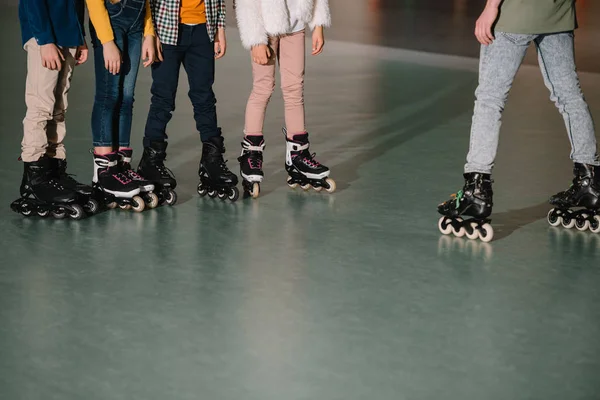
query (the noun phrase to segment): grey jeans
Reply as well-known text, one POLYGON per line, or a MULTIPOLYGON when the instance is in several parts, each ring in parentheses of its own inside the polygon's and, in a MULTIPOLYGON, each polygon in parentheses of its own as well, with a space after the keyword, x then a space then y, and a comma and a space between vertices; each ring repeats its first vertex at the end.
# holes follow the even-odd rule
POLYGON ((530 35, 496 32, 494 42, 488 46, 482 46, 481 51, 479 73, 479 85, 475 93, 476 97, 471 132, 470 143, 465 172, 491 173, 493 168, 498 146, 501 117, 512 83, 530 44, 534 41, 538 54, 539 65, 546 85, 550 91, 550 97, 564 118, 571 146, 571 159, 575 162, 596 165, 600 165, 597 151, 593 120, 581 90, 574 60, 574 37, 572 32, 542 35, 530 35))

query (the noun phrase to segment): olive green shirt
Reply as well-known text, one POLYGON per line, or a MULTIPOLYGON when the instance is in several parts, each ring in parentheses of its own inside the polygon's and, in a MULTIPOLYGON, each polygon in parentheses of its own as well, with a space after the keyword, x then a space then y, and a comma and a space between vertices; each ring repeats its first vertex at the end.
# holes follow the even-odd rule
POLYGON ((500 15, 494 30, 508 33, 525 34, 544 34, 571 31, 577 28, 576 15, 575 0, 504 0, 500 7, 500 15))

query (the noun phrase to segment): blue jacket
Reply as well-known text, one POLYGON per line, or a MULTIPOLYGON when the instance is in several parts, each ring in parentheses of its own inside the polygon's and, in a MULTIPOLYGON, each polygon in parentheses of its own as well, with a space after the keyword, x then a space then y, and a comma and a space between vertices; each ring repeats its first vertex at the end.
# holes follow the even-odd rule
POLYGON ((19 0, 19 14, 23 44, 24 44, 32 38, 36 39, 38 45, 53 43, 59 46, 66 47, 75 47, 84 44, 84 17, 85 7, 84 0, 19 0))

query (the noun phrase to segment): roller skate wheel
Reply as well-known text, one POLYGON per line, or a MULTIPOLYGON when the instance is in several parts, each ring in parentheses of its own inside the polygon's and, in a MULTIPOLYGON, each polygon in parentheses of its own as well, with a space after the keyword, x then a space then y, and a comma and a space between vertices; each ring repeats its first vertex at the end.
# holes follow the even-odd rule
POLYGON ((304 191, 308 191, 311 187, 311 185, 309 184, 304 184, 306 185, 301 185, 301 187, 304 191))
POLYGON ((590 227, 590 221, 586 218, 590 217, 585 213, 580 215, 580 217, 575 219, 575 226, 577 230, 581 231, 585 231, 589 229, 590 227))
POLYGON ((142 198, 138 196, 134 196, 131 200, 132 204, 128 206, 133 209, 136 212, 142 212, 145 208, 145 204, 142 198))
POLYGON ((468 239, 472 240, 476 240, 480 235, 480 233, 478 229, 478 224, 474 222, 471 222, 470 225, 471 232, 470 233, 467 229, 465 233, 465 234, 468 239))
POLYGON ((260 184, 256 182, 252 184, 252 188, 250 192, 251 197, 255 199, 259 197, 260 193, 260 184))
POLYGON ((70 213, 69 212, 69 217, 74 220, 79 220, 83 217, 84 213, 84 212, 83 208, 79 205, 73 205, 70 213))
POLYGON ((177 201, 177 197, 178 199, 176 192, 172 190, 169 190, 168 192, 168 196, 166 200, 166 202, 169 206, 173 206, 177 201))
POLYGON ((590 223, 590 228, 589 228, 592 233, 599 233, 600 231, 600 215, 595 215, 594 217, 594 221, 590 223))
POLYGON ((439 219, 438 223, 438 227, 441 233, 445 235, 451 234, 452 230, 451 219, 445 216, 443 216, 439 219))
POLYGON ((461 226, 457 231, 453 225, 452 229, 452 233, 457 237, 460 238, 466 235, 466 231, 465 227, 461 226))
POLYGON ((109 209, 113 209, 117 208, 118 204, 115 202, 111 202, 106 205, 106 207, 109 209))
POLYGON ((290 176, 288 176, 287 181, 288 186, 293 189, 297 188, 298 186, 298 184, 294 182, 293 183, 293 178, 290 176))
POLYGON ((336 189, 336 184, 334 180, 330 178, 328 178, 327 177, 326 182, 329 186, 325 190, 329 193, 333 193, 336 189))
POLYGON ((239 198, 239 191, 237 187, 232 187, 229 193, 228 197, 229 201, 234 202, 239 198))
POLYGON ((220 200, 225 201, 227 199, 228 195, 223 191, 220 192, 219 191, 217 196, 220 200))
POLYGON ((157 195, 154 193, 148 193, 147 198, 147 205, 149 209, 153 209, 157 207, 159 203, 159 199, 157 195))
POLYGON ((317 192, 321 192, 323 190, 323 186, 313 186, 313 189, 317 192))
POLYGON ((481 241, 487 243, 491 241, 493 239, 494 235, 494 231, 492 226, 488 223, 481 225, 481 231, 479 232, 479 236, 481 241))
POLYGON ((562 217, 558 214, 557 210, 553 208, 548 212, 547 217, 548 222, 551 226, 555 227, 559 226, 562 222, 562 217))
POLYGON ((95 214, 99 209, 99 203, 94 199, 89 199, 84 207, 84 210, 91 214, 95 214))
POLYGON ((215 190, 209 190, 208 192, 208 196, 211 198, 213 198, 217 197, 217 191, 215 190))
POLYGON ((575 218, 571 218, 570 216, 565 217, 567 218, 563 217, 561 218, 561 222, 563 227, 567 229, 570 229, 574 227, 576 223, 576 222, 575 218))
POLYGON ((20 212, 23 216, 30 217, 33 211, 25 206, 21 206, 21 208, 20 212))
POLYGON ((207 195, 208 191, 203 187, 202 183, 199 183, 197 187, 197 191, 200 196, 203 197, 207 195))
POLYGON ((129 210, 133 207, 132 206, 131 204, 123 204, 119 205, 120 209, 125 210, 129 210))
POLYGON ((52 211, 52 214, 53 218, 58 219, 62 219, 66 217, 66 213, 65 210, 55 210, 57 211, 52 211))
POLYGON ((48 216, 51 213, 47 210, 43 210, 45 211, 37 211, 37 215, 40 217, 44 218, 48 216))

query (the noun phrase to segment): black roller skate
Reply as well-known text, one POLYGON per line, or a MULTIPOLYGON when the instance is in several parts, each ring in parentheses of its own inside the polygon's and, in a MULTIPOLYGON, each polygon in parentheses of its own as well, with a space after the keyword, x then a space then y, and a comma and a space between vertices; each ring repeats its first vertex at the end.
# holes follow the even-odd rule
POLYGON ((223 158, 223 154, 225 153, 224 140, 222 136, 215 136, 203 143, 203 148, 199 171, 200 182, 197 188, 198 194, 202 197, 207 195, 212 198, 217 197, 223 201, 227 199, 234 203, 239 197, 239 191, 236 186, 238 182, 238 177, 227 168, 226 162, 223 158))
POLYGON ((133 181, 138 183, 140 190, 140 196, 145 202, 147 207, 151 209, 156 208, 159 204, 159 198, 153 191, 155 190, 155 186, 152 182, 136 173, 131 167, 131 163, 133 150, 130 148, 127 148, 118 150, 119 160, 119 170, 133 181))
POLYGON ((265 144, 263 136, 257 136, 251 135, 245 137, 241 144, 242 146, 242 152, 238 160, 240 164, 240 173, 243 179, 242 184, 245 195, 249 195, 253 198, 257 198, 260 193, 260 184, 263 180, 264 174, 262 170, 263 156, 263 152, 265 148, 265 144))
POLYGON ((91 186, 78 182, 71 174, 67 173, 67 161, 62 159, 51 158, 51 164, 54 176, 62 186, 77 193, 79 198, 78 203, 84 204, 84 210, 88 213, 92 215, 98 212, 100 207, 98 201, 93 198, 93 189, 91 186))
POLYGON ((283 132, 286 139, 286 162, 285 167, 288 174, 287 183, 291 188, 295 188, 299 186, 304 190, 308 190, 312 187, 315 191, 319 192, 324 188, 327 192, 332 193, 335 191, 336 187, 335 181, 329 177, 330 173, 330 169, 315 160, 315 154, 309 153, 309 146, 308 133, 298 134, 294 135, 291 140, 287 137, 287 133, 284 128, 283 132))
POLYGON ((155 192, 158 196, 159 204, 166 204, 172 207, 177 201, 177 193, 173 190, 177 187, 177 182, 174 175, 164 164, 166 157, 166 150, 168 143, 164 141, 152 141, 149 146, 144 148, 144 152, 137 169, 137 173, 153 183, 155 187, 155 192))
POLYGON ((11 209, 25 216, 37 215, 41 217, 46 217, 50 215, 57 219, 62 219, 68 216, 72 219, 79 220, 85 216, 84 210, 82 206, 77 204, 78 196, 76 192, 65 187, 58 181, 53 172, 50 158, 44 156, 35 162, 24 162, 24 172, 20 189, 21 197, 11 204, 11 209))
POLYGON ((119 170, 118 160, 119 156, 116 151, 111 153, 103 155, 94 153, 94 167, 93 182, 94 196, 109 209, 113 209, 118 206, 122 209, 127 210, 132 209, 137 212, 142 212, 145 208, 145 204, 142 198, 138 195, 140 192, 140 186, 138 182, 134 181, 119 170))
POLYGON ((550 210, 547 216, 548 223, 554 227, 561 225, 568 229, 575 227, 581 231, 589 230, 594 233, 600 232, 600 167, 585 164, 575 163, 573 172, 574 178, 570 187, 566 191, 560 192, 550 198, 549 203, 556 207, 550 210), (573 208, 580 208, 574 211, 573 208))
POLYGON ((443 215, 439 220, 438 225, 440 232, 447 235, 451 233, 458 237, 466 236, 473 240, 478 238, 485 242, 490 242, 495 234, 488 218, 492 213, 493 199, 492 182, 490 174, 474 173, 464 173, 465 183, 463 189, 456 194, 452 195, 451 199, 443 203, 438 206, 438 212, 443 215), (469 216, 474 218, 463 220, 460 216, 469 216))

